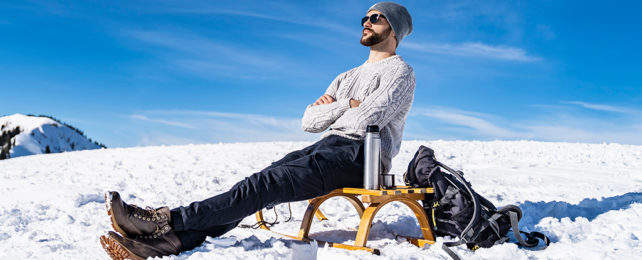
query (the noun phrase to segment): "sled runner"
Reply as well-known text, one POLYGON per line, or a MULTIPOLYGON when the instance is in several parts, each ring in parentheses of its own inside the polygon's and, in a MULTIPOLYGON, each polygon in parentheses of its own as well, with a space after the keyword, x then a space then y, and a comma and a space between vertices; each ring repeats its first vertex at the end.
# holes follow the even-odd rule
MULTIPOLYGON (((273 231, 274 232, 292 239, 307 241, 314 240, 309 238, 309 233, 313 219, 315 216, 320 220, 328 220, 319 209, 322 203, 331 198, 336 197, 342 197, 349 201, 355 208, 361 219, 356 236, 354 245, 350 245, 323 241, 315 240, 319 245, 352 250, 363 250, 376 254, 380 253, 379 249, 367 247, 367 242, 373 220, 380 209, 387 204, 391 202, 400 202, 409 207, 415 215, 419 224, 423 238, 404 237, 409 241, 416 246, 422 247, 427 244, 433 244, 435 240, 432 230, 428 221, 428 217, 422 205, 418 202, 433 194, 433 188, 414 188, 406 186, 396 186, 395 189, 381 190, 370 190, 359 188, 345 188, 337 189, 325 195, 310 200, 302 221, 298 235, 290 235, 273 231), (357 198, 360 194, 361 199, 357 198)), ((267 230, 271 230, 265 223, 262 211, 257 211, 256 216, 260 228, 267 230)))

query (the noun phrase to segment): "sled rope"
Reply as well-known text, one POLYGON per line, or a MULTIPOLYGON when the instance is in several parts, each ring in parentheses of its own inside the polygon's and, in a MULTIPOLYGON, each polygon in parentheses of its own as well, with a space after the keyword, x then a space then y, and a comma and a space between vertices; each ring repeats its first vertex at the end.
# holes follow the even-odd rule
MULTIPOLYGON (((239 225, 240 228, 246 228, 257 229, 261 227, 263 225, 270 227, 281 222, 278 221, 278 215, 276 209, 276 207, 272 207, 275 215, 275 219, 273 222, 263 221, 259 221, 254 224, 250 225, 244 224, 239 225)), ((289 217, 285 220, 282 222, 288 222, 292 220, 292 212, 290 203, 288 202, 289 217)))

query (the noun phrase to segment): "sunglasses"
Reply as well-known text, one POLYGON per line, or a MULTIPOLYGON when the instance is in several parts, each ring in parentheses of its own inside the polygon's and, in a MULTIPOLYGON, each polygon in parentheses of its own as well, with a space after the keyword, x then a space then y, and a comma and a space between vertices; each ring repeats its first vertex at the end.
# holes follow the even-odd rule
POLYGON ((375 13, 370 16, 366 16, 361 19, 361 26, 363 27, 366 21, 370 20, 371 24, 373 24, 377 23, 380 18, 384 18, 386 17, 382 14, 375 13))

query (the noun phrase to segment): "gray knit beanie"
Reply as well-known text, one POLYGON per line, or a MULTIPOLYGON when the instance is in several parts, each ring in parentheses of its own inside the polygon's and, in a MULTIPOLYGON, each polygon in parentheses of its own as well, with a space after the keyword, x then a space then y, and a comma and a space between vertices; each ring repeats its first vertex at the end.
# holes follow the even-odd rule
POLYGON ((397 45, 403 38, 411 33, 413 29, 412 23, 412 19, 409 13, 405 7, 396 3, 390 2, 378 2, 368 9, 368 12, 372 10, 376 10, 382 13, 388 21, 396 35, 397 39, 397 45))

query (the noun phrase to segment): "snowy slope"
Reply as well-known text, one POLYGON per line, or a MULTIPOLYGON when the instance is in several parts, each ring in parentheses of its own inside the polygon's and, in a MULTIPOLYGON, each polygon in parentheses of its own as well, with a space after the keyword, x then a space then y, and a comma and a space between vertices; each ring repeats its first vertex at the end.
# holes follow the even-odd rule
MULTIPOLYGON (((108 259, 98 242, 98 236, 111 229, 104 205, 103 191, 119 190, 127 201, 141 206, 179 206, 223 192, 240 180, 293 150, 311 144, 306 142, 280 142, 276 143, 244 143, 94 150, 56 154, 45 154, 0 161, 0 259, 108 259)), ((552 239, 552 245, 544 251, 521 249, 510 243, 472 252, 462 247, 454 250, 466 259, 641 259, 642 248, 642 145, 548 143, 524 141, 505 142, 443 141, 405 141, 400 153, 393 161, 393 170, 399 183, 408 162, 420 144, 434 148, 439 160, 452 167, 463 170, 475 189, 497 205, 519 204, 526 216, 521 222, 522 229, 542 231, 552 239)), ((416 222, 404 205, 392 203, 383 208, 375 220, 368 245, 382 249, 382 256, 362 252, 328 248, 318 248, 313 245, 296 243, 267 231, 238 228, 218 238, 209 238, 203 246, 168 259, 365 259, 449 259, 439 247, 444 240, 439 238, 436 245, 424 250, 394 239, 396 234, 420 236, 416 222)), ((358 219, 352 205, 336 197, 321 207, 330 220, 312 223, 312 238, 345 243, 353 242, 358 219)), ((273 229, 295 234, 306 206, 305 202, 292 203, 295 221, 278 224, 273 229)), ((281 221, 288 215, 286 205, 277 207, 281 221)), ((243 223, 254 224, 254 216, 250 216, 243 223)), ((274 213, 264 211, 269 219, 274 213)))
POLYGON ((102 148, 97 144, 92 142, 75 130, 46 117, 29 116, 20 114, 16 114, 8 116, 0 117, 0 126, 3 132, 8 132, 18 128, 20 132, 18 135, 12 137, 10 141, 11 147, 9 151, 9 158, 50 152, 53 153, 102 148))

